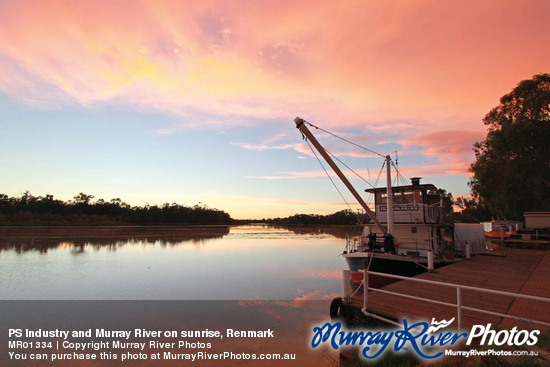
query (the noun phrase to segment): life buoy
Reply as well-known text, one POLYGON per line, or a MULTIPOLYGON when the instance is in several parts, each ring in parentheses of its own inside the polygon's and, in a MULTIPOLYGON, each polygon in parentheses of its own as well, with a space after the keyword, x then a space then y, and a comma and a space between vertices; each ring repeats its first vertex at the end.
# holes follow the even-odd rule
POLYGON ((342 299, 341 297, 337 297, 332 300, 330 307, 330 316, 332 320, 335 320, 340 318, 341 316, 341 312, 340 314, 342 303, 342 299))

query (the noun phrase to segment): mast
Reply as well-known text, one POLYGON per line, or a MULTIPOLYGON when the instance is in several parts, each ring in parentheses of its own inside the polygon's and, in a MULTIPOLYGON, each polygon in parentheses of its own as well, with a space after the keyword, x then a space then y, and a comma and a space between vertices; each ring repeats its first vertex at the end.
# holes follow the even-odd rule
POLYGON ((387 179, 387 227, 388 233, 392 234, 394 233, 393 210, 393 195, 391 181, 391 158, 388 154, 386 157, 387 179))
POLYGON ((388 232, 383 227, 376 217, 375 213, 370 209, 366 203, 344 175, 339 168, 330 157, 326 151, 313 135, 306 125, 304 124, 305 120, 297 116, 294 120, 296 124, 296 128, 300 130, 305 137, 309 140, 333 170, 344 184, 366 212, 368 216, 372 219, 377 227, 381 230, 384 235, 388 232))

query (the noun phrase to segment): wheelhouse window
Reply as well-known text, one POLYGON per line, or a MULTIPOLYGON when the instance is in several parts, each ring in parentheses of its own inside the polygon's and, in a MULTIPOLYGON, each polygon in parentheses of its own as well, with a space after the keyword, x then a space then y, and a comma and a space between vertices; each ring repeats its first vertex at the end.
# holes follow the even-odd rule
MULTIPOLYGON (((422 190, 394 190, 393 193, 393 203, 396 204, 423 203, 422 196, 422 190)), ((387 192, 378 192, 376 195, 376 204, 387 204, 387 192)))

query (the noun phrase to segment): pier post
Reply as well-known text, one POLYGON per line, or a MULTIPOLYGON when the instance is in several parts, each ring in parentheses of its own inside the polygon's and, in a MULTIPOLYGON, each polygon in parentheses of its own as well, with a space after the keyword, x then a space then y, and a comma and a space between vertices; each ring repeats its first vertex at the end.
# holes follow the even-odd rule
POLYGON ((434 270, 434 256, 433 251, 428 251, 427 256, 428 254, 428 270, 434 270))
POLYGON ((342 287, 342 298, 347 301, 350 301, 351 292, 350 288, 351 276, 351 271, 348 269, 343 269, 343 274, 342 278, 343 282, 342 287))
POLYGON ((465 256, 468 260, 471 256, 471 248, 469 243, 465 245, 465 256))

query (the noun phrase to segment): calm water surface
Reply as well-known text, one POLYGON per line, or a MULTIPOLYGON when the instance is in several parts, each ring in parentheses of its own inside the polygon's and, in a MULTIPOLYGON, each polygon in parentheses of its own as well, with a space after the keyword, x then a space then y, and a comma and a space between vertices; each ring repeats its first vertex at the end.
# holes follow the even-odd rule
MULTIPOLYGON (((0 232, 0 299, 9 300, 267 300, 310 300, 331 299, 341 292, 341 269, 345 267, 345 260, 339 256, 345 241, 324 231, 304 230, 300 231, 256 225, 231 227, 204 227, 181 236, 181 232, 167 234, 157 229, 154 234, 137 231, 110 239, 110 232, 103 229, 49 229, 44 232, 18 234, 0 232), (94 235, 89 240, 86 231, 94 235)), ((132 231, 128 228, 119 231, 132 231)))

